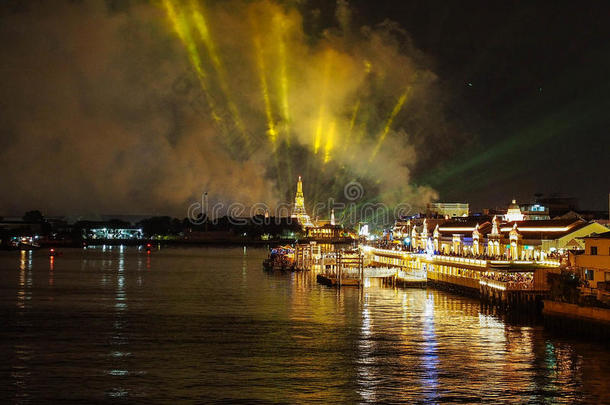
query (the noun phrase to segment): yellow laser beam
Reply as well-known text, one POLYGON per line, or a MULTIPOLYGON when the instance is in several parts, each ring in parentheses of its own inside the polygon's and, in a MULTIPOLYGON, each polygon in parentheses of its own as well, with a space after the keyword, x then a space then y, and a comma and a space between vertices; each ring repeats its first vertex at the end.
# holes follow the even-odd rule
POLYGON ((228 107, 236 126, 245 142, 249 141, 238 109, 231 97, 231 93, 227 83, 226 74, 222 61, 217 51, 206 20, 202 10, 195 0, 191 0, 190 4, 194 26, 210 57, 218 78, 220 87, 226 99, 228 107))
MULTIPOLYGON (((275 71, 277 72, 277 79, 274 83, 274 91, 277 92, 277 106, 279 118, 276 124, 276 129, 278 138, 278 142, 282 141, 289 149, 291 141, 291 116, 289 106, 289 98, 288 93, 289 84, 287 68, 286 33, 289 18, 285 13, 278 9, 274 9, 272 18, 272 22, 274 29, 273 34, 277 41, 277 57, 274 58, 274 62, 277 62, 278 66, 275 71)), ((287 164, 284 169, 288 179, 293 179, 292 172, 292 164, 287 164)))
MULTIPOLYGON (((280 76, 281 109, 281 114, 283 125, 284 138, 287 146, 289 147, 291 142, 290 122, 291 118, 288 99, 288 81, 287 70, 286 51, 286 47, 283 34, 285 33, 283 31, 280 37, 279 46, 280 76)), ((291 165, 288 165, 288 178, 293 179, 291 165)))
POLYGON ((347 146, 350 141, 350 140, 352 133, 356 120, 360 107, 360 102, 361 104, 360 98, 358 98, 351 117, 350 122, 349 128, 346 137, 346 141, 344 142, 344 146, 347 146))
POLYGON ((361 142, 363 137, 366 131, 366 126, 368 114, 365 113, 363 118, 361 118, 361 121, 357 127, 357 134, 355 141, 358 146, 361 142))
POLYGON ((259 76, 265 109, 268 130, 267 131, 268 137, 273 146, 275 146, 277 139, 277 132, 274 120, 266 75, 266 70, 260 36, 255 35, 254 40, 259 76))
MULTIPOLYGON (((352 132, 355 125, 356 120, 359 113, 361 101, 361 97, 359 96, 350 121, 350 125, 348 134, 348 138, 351 137, 352 132)), ((364 71, 367 78, 370 73, 372 69, 372 63, 368 60, 364 60, 364 71)), ((356 141, 360 143, 362 135, 362 131, 356 141)))
MULTIPOLYGON (((283 133, 286 144, 289 148, 291 141, 290 122, 291 118, 288 99, 288 83, 286 53, 286 48, 283 34, 285 33, 283 31, 279 41, 280 82, 281 116, 283 124, 283 133)), ((291 165, 288 165, 288 178, 293 179, 291 165)))
POLYGON ((287 72, 286 49, 284 34, 285 36, 285 24, 283 15, 277 16, 276 14, 275 21, 279 20, 278 24, 280 28, 280 32, 278 36, 279 67, 279 79, 280 83, 279 87, 280 91, 281 108, 280 111, 287 144, 290 140, 290 115, 288 97, 288 79, 287 72))
POLYGON ((207 76, 202 64, 200 56, 195 43, 192 38, 188 24, 183 14, 177 11, 171 0, 163 0, 163 4, 167 15, 172 25, 183 45, 186 49, 189 60, 195 71, 215 122, 220 123, 222 120, 220 116, 216 111, 216 106, 214 100, 211 95, 207 83, 207 76))
POLYGON ((327 133, 325 148, 324 153, 324 163, 326 163, 331 160, 331 153, 333 146, 334 137, 335 133, 336 121, 333 120, 330 125, 330 127, 327 133))
POLYGON ((365 69, 365 73, 368 74, 370 73, 372 69, 372 65, 370 61, 369 60, 365 60, 364 63, 365 69))
POLYGON ((280 54, 280 75, 281 89, 282 111, 283 116, 282 117, 285 127, 287 137, 289 140, 290 122, 290 116, 288 100, 288 79, 286 71, 286 58, 285 45, 283 40, 280 40, 280 46, 279 44, 280 54))
POLYGON ((370 163, 375 157, 382 145, 388 133, 395 118, 402 108, 406 100, 412 86, 409 86, 403 93, 394 107, 387 121, 383 131, 379 138, 377 143, 369 160, 370 163))
POLYGON ((322 126, 323 122, 323 109, 324 108, 320 107, 320 113, 319 115, 314 138, 314 153, 317 154, 321 145, 322 126))
POLYGON ((266 68, 263 51, 261 36, 258 29, 257 20, 255 14, 250 14, 249 17, 251 27, 253 34, 254 50, 259 77, 267 124, 267 136, 270 143, 271 142, 273 158, 277 174, 278 187, 282 190, 284 190, 282 183, 283 178, 277 151, 277 136, 278 134, 273 116, 273 114, 266 73, 266 68))
POLYGON ((329 68, 329 53, 327 52, 324 64, 323 79, 323 83, 319 111, 316 127, 314 138, 314 153, 317 154, 320 148, 321 144, 322 131, 323 127, 326 107, 326 96, 328 84, 329 68))

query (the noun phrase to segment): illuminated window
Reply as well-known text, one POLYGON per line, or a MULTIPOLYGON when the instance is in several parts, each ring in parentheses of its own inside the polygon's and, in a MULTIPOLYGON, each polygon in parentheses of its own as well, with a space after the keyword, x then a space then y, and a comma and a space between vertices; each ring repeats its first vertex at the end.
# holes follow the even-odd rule
POLYGON ((585 269, 585 279, 588 280, 593 280, 594 278, 594 271, 592 270, 587 269, 586 271, 585 269))

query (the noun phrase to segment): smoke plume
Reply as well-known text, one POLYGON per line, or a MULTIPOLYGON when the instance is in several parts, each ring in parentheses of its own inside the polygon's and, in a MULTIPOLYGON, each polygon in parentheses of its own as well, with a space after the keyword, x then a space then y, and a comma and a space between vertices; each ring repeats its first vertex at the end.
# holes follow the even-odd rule
POLYGON ((0 93, 2 100, 0 151, 1 170, 0 185, 5 192, 0 209, 8 213, 20 213, 27 209, 40 209, 49 214, 76 212, 169 214, 184 217, 187 206, 207 192, 211 202, 266 203, 272 207, 293 197, 297 175, 303 176, 307 203, 333 198, 341 202, 344 184, 356 180, 364 186, 364 200, 422 205, 436 197, 433 189, 409 184, 410 174, 420 155, 429 153, 447 131, 435 75, 427 68, 425 58, 411 45, 406 34, 391 21, 378 26, 355 27, 348 1, 338 0, 335 26, 313 34, 304 32, 303 8, 272 1, 204 2, 165 0, 156 2, 137 2, 117 9, 96 1, 11 3, 2 10, 0 31, 2 70, 0 93))

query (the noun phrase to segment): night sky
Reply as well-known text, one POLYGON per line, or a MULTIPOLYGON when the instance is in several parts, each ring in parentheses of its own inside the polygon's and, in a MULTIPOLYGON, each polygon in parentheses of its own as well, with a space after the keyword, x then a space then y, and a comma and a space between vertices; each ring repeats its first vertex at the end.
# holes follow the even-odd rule
POLYGON ((503 205, 513 196, 523 201, 529 201, 535 193, 563 193, 579 198, 581 209, 607 209, 610 186, 610 114, 610 31, 608 2, 436 1, 350 1, 360 18, 368 24, 374 24, 389 18, 398 22, 415 44, 431 61, 451 102, 448 107, 451 118, 472 135, 472 139, 465 140, 462 147, 441 158, 429 156, 418 165, 415 181, 433 185, 439 191, 441 200, 470 201, 475 207, 503 205))
POLYGON ((274 204, 291 199, 297 174, 305 176, 305 192, 311 202, 340 197, 347 181, 363 183, 367 199, 422 206, 430 200, 470 202, 474 208, 505 207, 512 197, 527 203, 535 193, 561 193, 579 198, 583 209, 607 209, 610 178, 608 119, 610 108, 610 10, 606 2, 414 1, 211 1, 199 3, 213 41, 197 40, 196 29, 184 38, 171 12, 191 17, 187 1, 143 1, 7 1, 0 9, 0 149, 2 198, 0 214, 19 214, 30 208, 52 214, 95 213, 169 214, 178 216, 206 190, 215 201, 274 204), (196 74, 199 61, 205 77, 196 74), (190 37, 197 43, 189 50, 190 37))

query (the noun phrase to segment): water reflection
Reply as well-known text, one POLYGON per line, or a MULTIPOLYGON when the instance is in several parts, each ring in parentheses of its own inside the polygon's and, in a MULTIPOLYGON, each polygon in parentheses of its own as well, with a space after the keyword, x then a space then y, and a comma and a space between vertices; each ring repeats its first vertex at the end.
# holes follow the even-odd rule
MULTIPOLYGON (((128 309, 125 272, 125 251, 121 245, 118 254, 118 264, 116 270, 116 281, 114 311, 115 311, 114 324, 113 332, 110 338, 111 351, 110 355, 112 359, 113 368, 107 371, 107 374, 114 377, 123 377, 129 375, 125 358, 130 354, 123 349, 129 342, 124 330, 128 327, 126 312, 128 309)), ((120 397, 129 395, 129 390, 122 386, 123 379, 117 379, 116 386, 112 387, 107 393, 109 397, 120 397)))
POLYGON ((314 273, 264 273, 260 265, 267 252, 255 249, 163 249, 150 255, 133 247, 93 248, 69 252, 53 260, 23 251, 0 257, 0 293, 6 314, 0 346, 6 359, 0 367, 8 378, 0 382, 15 402, 59 402, 69 396, 76 404, 118 399, 142 402, 173 402, 178 398, 195 402, 288 403, 398 403, 541 403, 608 403, 605 384, 609 375, 610 353, 603 345, 556 338, 537 323, 511 320, 474 300, 431 289, 397 289, 382 287, 377 279, 366 280, 366 288, 330 288, 317 284, 314 273))
POLYGON ((358 392, 364 401, 375 401, 375 388, 373 383, 374 379, 370 372, 371 367, 374 363, 374 359, 372 357, 373 349, 372 340, 371 323, 368 300, 368 296, 365 292, 362 304, 362 322, 360 330, 360 338, 358 344, 358 392))
MULTIPOLYGON (((19 287, 17 293, 17 308, 23 310, 27 308, 32 297, 32 274, 33 252, 31 251, 20 250, 19 282, 19 287)), ((20 310, 19 314, 22 315, 26 312, 20 310)))
POLYGON ((429 294, 426 298, 424 303, 422 337, 423 340, 422 345, 423 352, 421 357, 421 361, 424 371, 422 382, 426 402, 434 402, 438 400, 438 369, 439 361, 437 353, 437 341, 435 329, 435 319, 434 294, 429 294))
POLYGON ((247 281, 246 283, 247 277, 247 268, 248 270, 247 261, 247 248, 245 245, 243 248, 242 260, 241 271, 242 269, 241 276, 241 283, 242 289, 247 287, 247 281))
POLYGON ((500 317, 482 311, 477 301, 432 290, 393 290, 374 287, 365 290, 361 310, 357 358, 357 386, 361 401, 368 402, 397 400, 436 403, 460 399, 467 402, 479 402, 483 392, 488 399, 503 400, 510 398, 536 402, 549 398, 569 398, 581 389, 582 359, 573 355, 573 349, 562 351, 554 350, 545 357, 555 364, 559 353, 564 356, 561 366, 553 366, 553 371, 547 373, 549 365, 539 366, 536 352, 540 341, 541 326, 529 325, 519 326, 508 324, 500 317), (395 388, 400 388, 400 396, 395 392, 395 388))
MULTIPOLYGON (((17 314, 16 325, 19 330, 26 331, 30 325, 27 319, 27 312, 30 307, 30 303, 32 296, 32 288, 33 284, 32 277, 33 252, 22 250, 20 252, 17 298, 17 314)), ((32 357, 32 348, 28 343, 20 341, 13 346, 13 352, 15 357, 15 361, 12 365, 10 373, 15 390, 15 402, 19 403, 30 400, 29 387, 31 376, 30 364, 32 357)))
POLYGON ((25 308, 26 291, 25 290, 26 268, 26 256, 27 252, 25 250, 21 250, 20 253, 19 278, 17 297, 17 307, 21 309, 25 308))
POLYGON ((55 262, 55 258, 54 256, 50 256, 49 259, 49 277, 48 282, 49 286, 53 286, 54 282, 54 276, 55 262))

